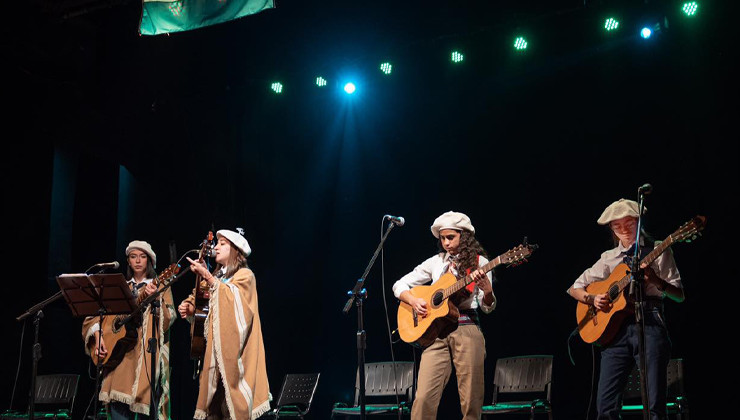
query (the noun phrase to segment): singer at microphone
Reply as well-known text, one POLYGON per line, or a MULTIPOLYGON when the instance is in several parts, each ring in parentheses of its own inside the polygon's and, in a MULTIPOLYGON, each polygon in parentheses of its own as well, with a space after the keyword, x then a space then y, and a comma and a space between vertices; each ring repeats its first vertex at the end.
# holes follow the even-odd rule
POLYGON ((405 219, 402 217, 397 216, 385 215, 384 218, 391 221, 393 223, 397 226, 403 226, 405 223, 405 219))

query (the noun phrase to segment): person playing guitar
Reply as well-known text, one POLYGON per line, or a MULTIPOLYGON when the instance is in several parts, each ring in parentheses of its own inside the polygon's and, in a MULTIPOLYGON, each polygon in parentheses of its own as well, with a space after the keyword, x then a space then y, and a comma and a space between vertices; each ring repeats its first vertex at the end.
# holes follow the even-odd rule
POLYGON ((478 324, 477 308, 488 314, 496 307, 496 299, 492 287, 493 275, 477 268, 488 263, 487 254, 475 237, 475 230, 468 216, 462 213, 450 211, 438 217, 431 226, 432 233, 438 240, 439 253, 421 263, 412 271, 394 283, 393 290, 396 297, 410 306, 419 317, 425 317, 436 303, 412 295, 412 288, 431 282, 433 284, 449 271, 456 276, 471 275, 474 281, 448 298, 459 311, 458 321, 445 331, 440 331, 436 339, 423 349, 418 375, 418 385, 411 415, 413 420, 432 419, 437 418, 437 412, 443 389, 451 373, 453 363, 456 371, 463 419, 480 419, 484 396, 484 377, 485 341, 478 324))
MULTIPOLYGON (((644 276, 645 352, 647 359, 648 390, 651 418, 666 418, 666 390, 667 382, 666 371, 670 356, 670 345, 663 312, 663 298, 668 298, 677 302, 685 300, 681 278, 669 247, 648 266, 641 267, 644 276)), ((634 246, 637 236, 639 206, 636 201, 621 199, 612 203, 604 210, 597 223, 609 227, 615 247, 602 253, 598 261, 579 276, 566 292, 581 304, 588 305, 596 312, 607 313, 618 310, 616 301, 624 302, 624 296, 612 296, 608 293, 591 294, 588 290, 590 285, 600 285, 596 282, 608 280, 613 271, 623 264, 632 265, 627 259, 634 257, 634 246)), ((597 404, 598 418, 619 418, 623 388, 634 365, 639 362, 639 330, 635 320, 633 304, 622 304, 623 310, 614 331, 606 342, 599 342, 601 348, 600 375, 598 383, 597 404)), ((646 254, 659 245, 642 230, 640 249, 646 254)), ((620 293, 628 294, 627 288, 620 293)))
MULTIPOLYGON (((127 341, 126 353, 115 365, 103 366, 105 373, 98 398, 105 403, 109 418, 114 420, 133 419, 138 415, 148 416, 150 412, 149 404, 151 400, 150 381, 152 374, 149 356, 145 347, 147 340, 151 335, 151 313, 148 307, 139 319, 132 320, 124 327, 130 331, 119 342, 127 341)), ((160 419, 169 419, 169 329, 177 318, 171 290, 167 289, 161 296, 162 302, 156 336, 159 342, 157 378, 154 382, 160 391, 157 413, 160 419)), ((151 294, 157 291, 156 255, 148 241, 134 240, 127 245, 126 252, 128 266, 126 276, 138 303, 151 294)), ((114 323, 109 322, 116 315, 108 315, 104 318, 102 335, 98 316, 88 317, 83 321, 82 332, 86 352, 95 358, 104 359, 116 350, 117 343, 108 342, 103 338, 110 332, 105 330, 114 323)))

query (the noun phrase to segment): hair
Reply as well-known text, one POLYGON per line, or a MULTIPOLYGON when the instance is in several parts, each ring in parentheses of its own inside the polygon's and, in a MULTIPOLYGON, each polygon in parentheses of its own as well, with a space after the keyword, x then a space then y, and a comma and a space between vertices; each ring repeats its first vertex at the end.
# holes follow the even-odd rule
MULTIPOLYGON (((478 255, 480 255, 487 259, 488 259, 488 254, 475 237, 473 232, 464 229, 460 231, 460 245, 459 245, 456 265, 459 273, 466 273, 469 268, 472 271, 479 267, 478 260, 478 255)), ((445 251, 441 244, 441 241, 437 241, 438 247, 441 252, 445 252, 445 251)))
MULTIPOLYGON (((225 238, 229 243, 231 250, 230 254, 229 259, 225 265, 226 271, 223 277, 225 278, 229 278, 233 277, 238 270, 242 268, 249 268, 247 262, 247 256, 229 240, 225 238)), ((212 274, 216 275, 221 269, 224 266, 220 264, 216 264, 212 274)))
MULTIPOLYGON (((156 271, 153 266, 153 262, 151 256, 145 253, 147 257, 147 266, 145 272, 145 278, 150 279, 154 279, 158 276, 156 271)), ((130 279, 134 277, 134 273, 130 265, 127 262, 127 278, 130 279)), ((128 261, 128 255, 127 258, 128 261)))

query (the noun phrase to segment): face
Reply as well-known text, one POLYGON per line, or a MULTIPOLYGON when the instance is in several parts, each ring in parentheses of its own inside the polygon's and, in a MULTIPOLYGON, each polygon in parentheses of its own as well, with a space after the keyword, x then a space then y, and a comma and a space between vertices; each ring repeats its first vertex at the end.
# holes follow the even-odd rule
POLYGON ((439 231, 440 238, 440 242, 443 248, 448 252, 453 255, 458 254, 458 249, 460 245, 460 237, 461 235, 459 231, 452 229, 444 229, 439 231))
POLYGON ((214 249, 216 253, 215 262, 224 266, 225 266, 229 260, 232 249, 231 244, 227 239, 223 237, 219 237, 216 245, 214 249))
POLYGON ((610 222, 610 228, 620 241, 623 246, 629 246, 635 241, 637 229, 637 218, 629 216, 627 216, 610 222))
POLYGON ((143 251, 136 249, 130 251, 128 258, 128 263, 135 275, 140 274, 146 273, 148 260, 148 255, 143 251))

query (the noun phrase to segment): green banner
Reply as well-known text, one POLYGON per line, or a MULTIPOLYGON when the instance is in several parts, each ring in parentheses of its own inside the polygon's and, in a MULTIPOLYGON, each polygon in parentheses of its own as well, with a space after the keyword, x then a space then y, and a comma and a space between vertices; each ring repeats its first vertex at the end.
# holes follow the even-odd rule
POLYGON ((274 8, 274 0, 178 0, 174 1, 168 0, 161 1, 151 0, 143 0, 142 14, 139 31, 143 35, 155 35, 192 30, 234 20, 245 16, 254 14, 267 9, 274 8))

